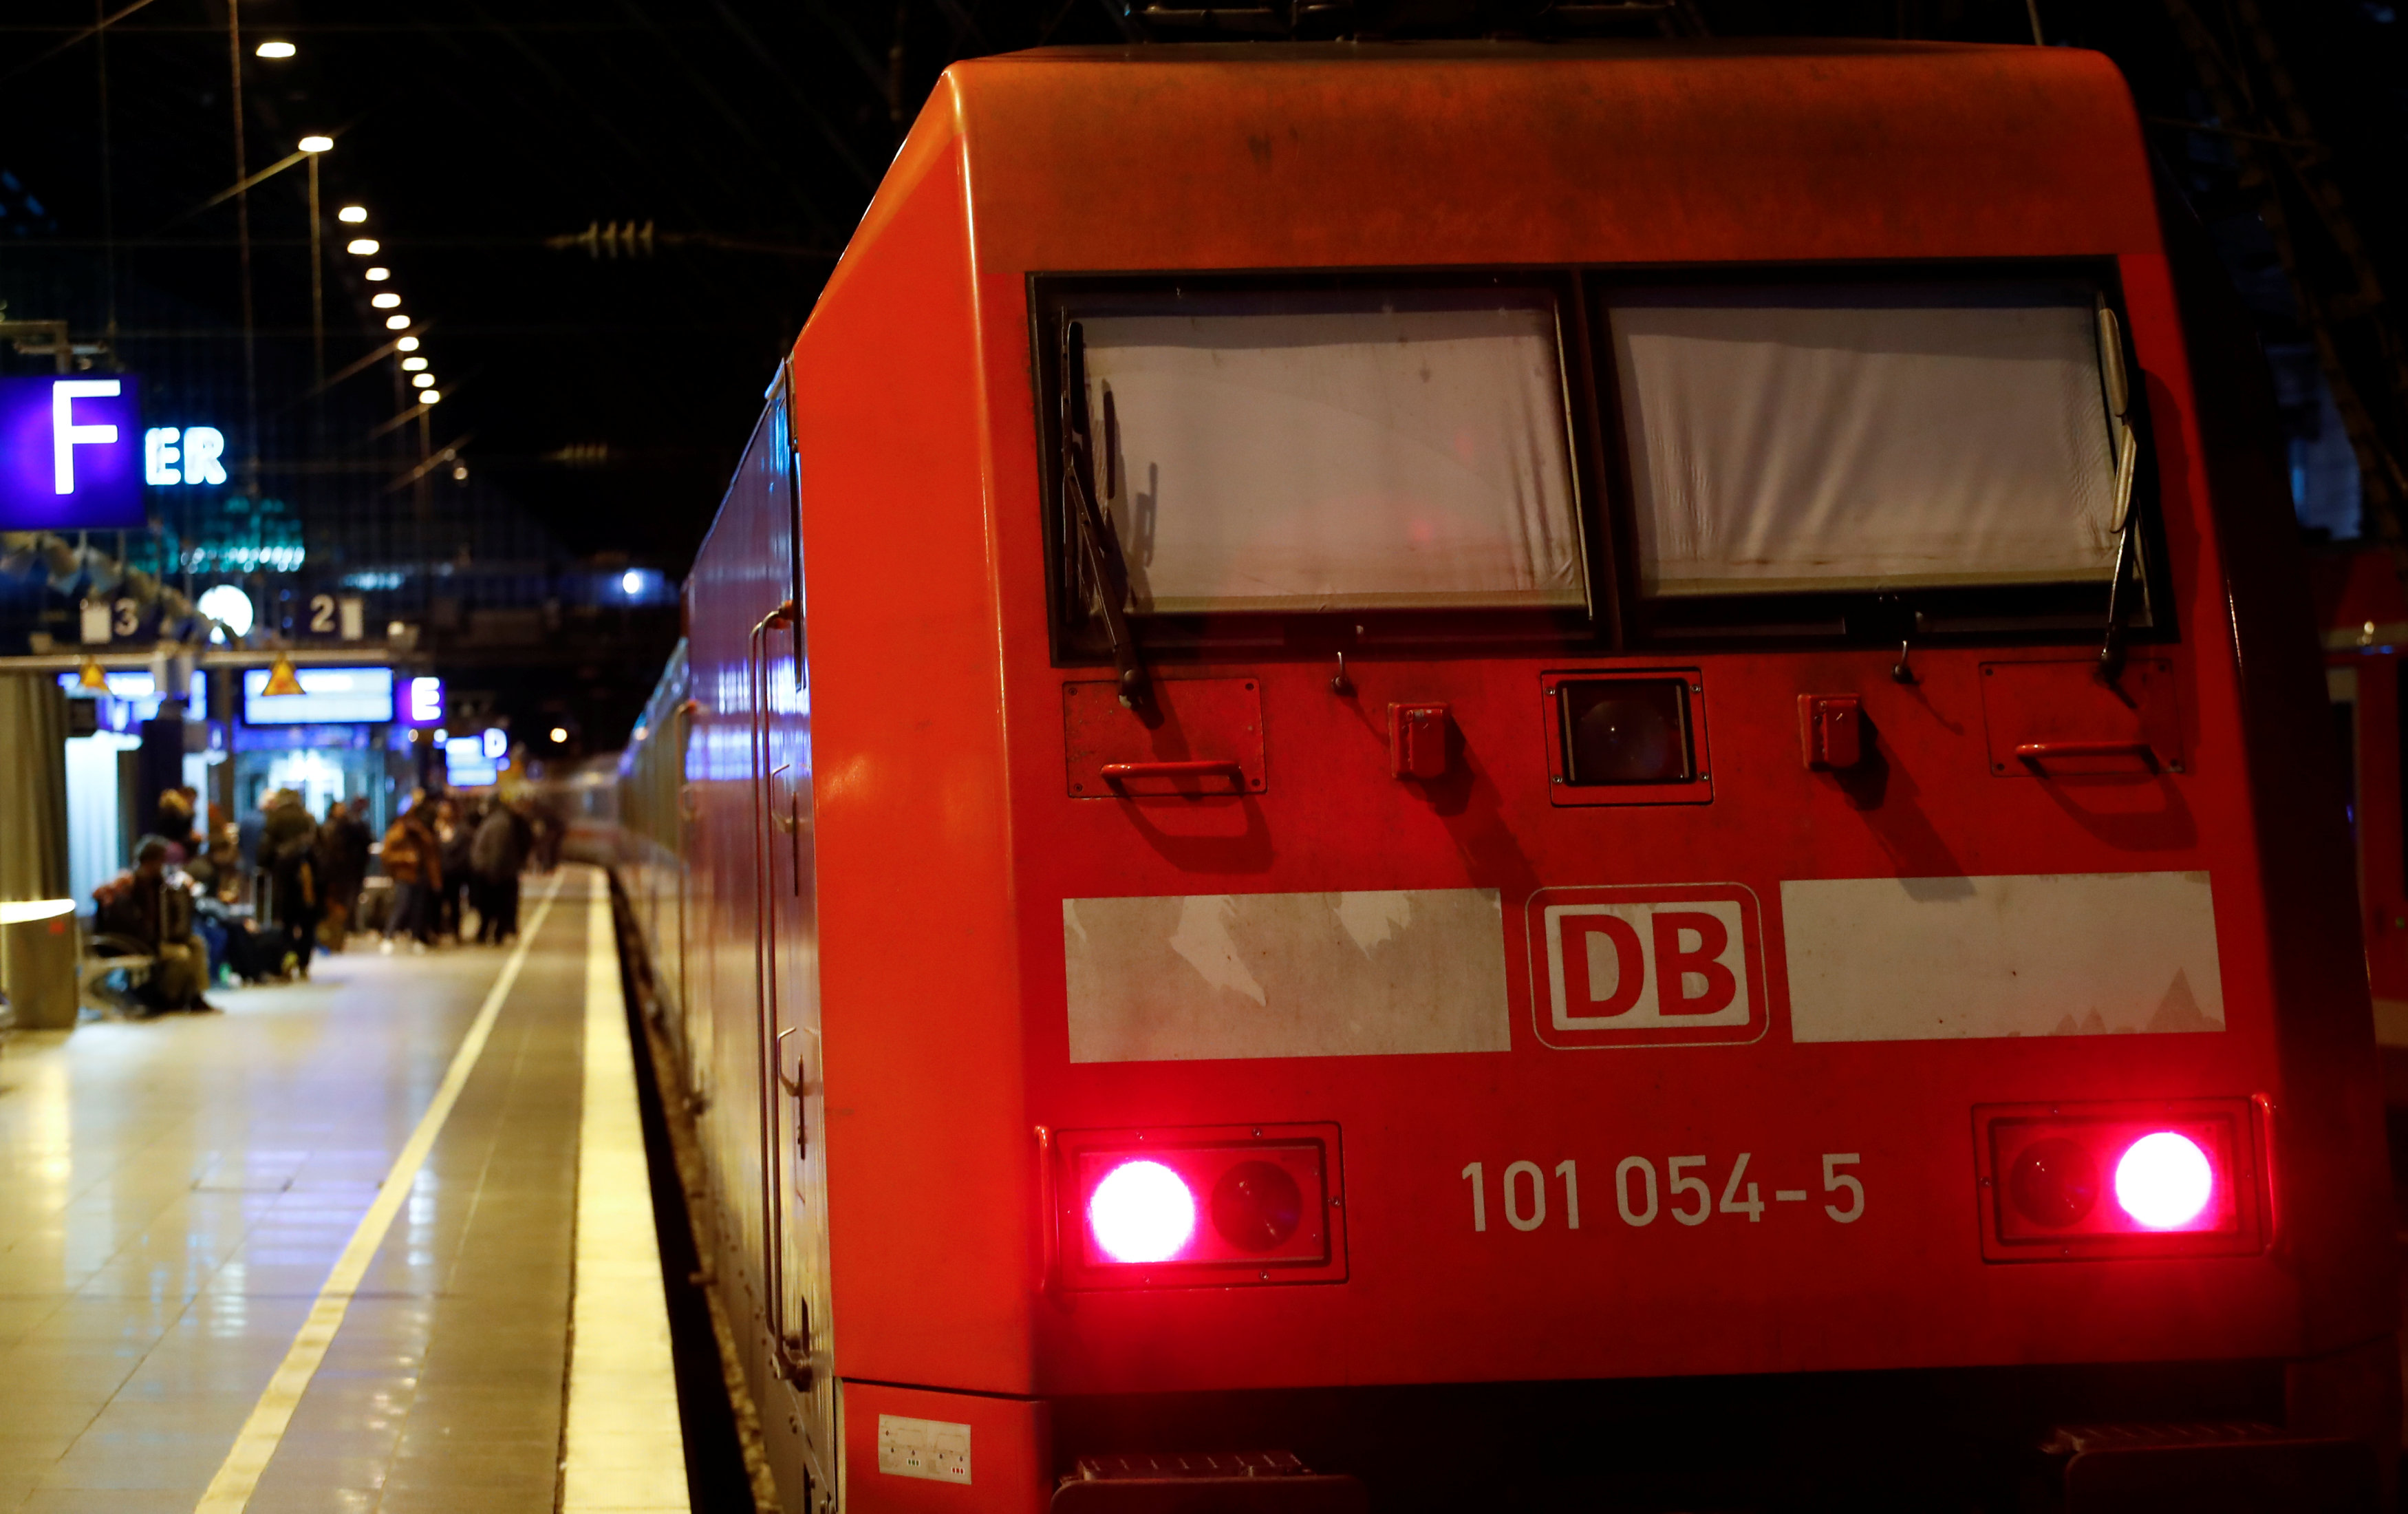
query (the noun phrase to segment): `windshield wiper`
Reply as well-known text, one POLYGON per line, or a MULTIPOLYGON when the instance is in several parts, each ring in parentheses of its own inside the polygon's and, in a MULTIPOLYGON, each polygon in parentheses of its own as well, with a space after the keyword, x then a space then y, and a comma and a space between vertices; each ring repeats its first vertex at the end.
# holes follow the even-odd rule
POLYGON ((1077 530, 1085 560, 1099 588, 1103 613, 1115 661, 1120 702, 1128 709, 1141 711, 1149 700, 1148 679, 1127 618, 1128 579, 1120 545, 1095 488, 1094 453, 1087 392, 1082 328, 1078 321, 1067 321, 1063 328, 1061 361, 1061 406, 1062 471, 1067 520, 1077 530))
POLYGON ((2114 310, 2102 304, 2098 310, 2099 336, 2108 407, 2118 440, 2112 524, 2117 541, 2109 589, 2106 627, 2100 656, 2100 675, 2111 687, 2118 684, 2126 662, 2124 641, 2124 584, 2132 571, 2137 513, 2132 507, 2138 459, 2138 435, 2128 414, 2129 392, 2119 325, 2114 310))

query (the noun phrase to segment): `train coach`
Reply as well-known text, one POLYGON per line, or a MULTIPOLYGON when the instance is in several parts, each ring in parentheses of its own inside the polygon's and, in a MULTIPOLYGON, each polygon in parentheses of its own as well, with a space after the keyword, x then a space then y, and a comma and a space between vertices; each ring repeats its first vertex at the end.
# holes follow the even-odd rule
POLYGON ((710 1266, 789 1510, 1927 1507, 2372 1507, 2397 1457, 2399 1372, 2380 1094, 2315 647, 2269 409, 2211 256, 2152 172, 2128 92, 2104 59, 2063 49, 1448 44, 1043 50, 955 65, 931 96, 783 368, 686 589, 688 633, 621 773, 622 872, 707 1170, 710 1266))

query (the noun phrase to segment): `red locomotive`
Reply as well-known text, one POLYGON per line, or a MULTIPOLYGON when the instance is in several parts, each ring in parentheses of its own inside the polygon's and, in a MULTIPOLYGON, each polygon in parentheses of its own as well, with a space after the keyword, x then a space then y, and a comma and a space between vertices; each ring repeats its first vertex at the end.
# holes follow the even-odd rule
POLYGON ((956 65, 921 116, 796 346, 688 584, 689 634, 624 770, 624 877, 701 1123, 722 1291, 789 1509, 2111 1507, 2123 1492, 2372 1500, 2398 1441, 2395 1303, 2378 1085, 2310 621, 2270 421, 2209 257, 2154 184, 2131 100, 2108 63, 2070 50, 1864 46, 1446 45, 1057 50, 956 65))

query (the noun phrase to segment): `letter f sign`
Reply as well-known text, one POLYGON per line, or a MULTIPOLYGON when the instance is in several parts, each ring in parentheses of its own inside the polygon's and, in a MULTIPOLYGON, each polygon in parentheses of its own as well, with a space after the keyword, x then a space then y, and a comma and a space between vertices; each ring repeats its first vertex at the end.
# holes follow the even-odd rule
POLYGON ((54 492, 63 496, 75 493, 74 447, 78 445, 111 445, 119 440, 118 426, 105 424, 79 425, 73 421, 73 402, 79 398, 113 398, 121 396, 121 381, 113 380, 60 380, 52 386, 54 492))

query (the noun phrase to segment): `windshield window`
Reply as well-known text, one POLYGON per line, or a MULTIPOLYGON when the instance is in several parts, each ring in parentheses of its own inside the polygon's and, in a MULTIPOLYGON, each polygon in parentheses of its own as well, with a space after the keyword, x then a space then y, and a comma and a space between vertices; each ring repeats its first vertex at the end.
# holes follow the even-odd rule
POLYGON ((1126 562, 1131 612, 1140 613, 1400 609, 1584 607, 1588 597, 1570 454, 1555 297, 1545 290, 1242 292, 1116 296, 1070 310, 1082 328, 1097 487, 1126 562))
POLYGON ((2096 290, 2065 281, 1942 284, 1651 287, 1611 291, 1608 322, 1630 472, 1641 593, 1653 598, 2105 582, 2114 562, 2114 461, 2097 341, 2096 290))

